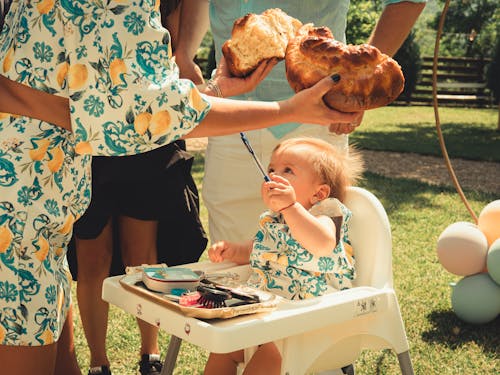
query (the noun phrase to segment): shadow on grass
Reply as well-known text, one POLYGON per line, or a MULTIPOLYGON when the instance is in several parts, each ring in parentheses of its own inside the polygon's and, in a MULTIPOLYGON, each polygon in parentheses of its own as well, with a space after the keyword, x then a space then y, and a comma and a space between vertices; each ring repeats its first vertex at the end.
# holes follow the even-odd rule
MULTIPOLYGON (((402 124, 393 125, 388 131, 371 131, 361 129, 350 136, 350 141, 360 148, 372 150, 403 152, 412 152, 427 155, 442 156, 435 127, 427 123, 413 124, 402 124)), ((465 159, 500 162, 500 154, 498 150, 500 142, 500 132, 484 124, 451 123, 441 126, 442 131, 448 153, 451 158, 461 158, 465 159)))
POLYGON ((445 345, 453 350, 459 348, 468 343, 474 343, 483 349, 483 351, 495 354, 500 347, 500 316, 490 323, 481 325, 474 325, 463 322, 451 311, 434 311, 427 315, 427 319, 432 326, 429 330, 422 333, 422 340, 429 343, 437 343, 445 345))
MULTIPOLYGON (((415 210, 427 208, 443 209, 432 201, 436 194, 442 193, 449 194, 457 194, 457 202, 461 203, 459 196, 454 188, 446 186, 436 186, 410 179, 400 178, 391 178, 368 172, 364 172, 364 178, 359 185, 365 188, 374 194, 382 203, 388 215, 395 213, 403 206, 410 204, 415 210)), ((471 200, 490 201, 495 200, 495 195, 491 194, 473 191, 463 191, 467 198, 471 200)))

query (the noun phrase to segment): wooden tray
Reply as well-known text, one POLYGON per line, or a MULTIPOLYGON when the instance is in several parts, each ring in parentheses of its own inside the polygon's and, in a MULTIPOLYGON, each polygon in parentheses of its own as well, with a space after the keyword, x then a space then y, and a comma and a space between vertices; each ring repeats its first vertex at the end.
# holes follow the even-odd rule
POLYGON ((244 286, 244 290, 258 295, 262 302, 252 304, 230 307, 216 308, 212 309, 196 307, 188 307, 182 306, 175 302, 169 300, 163 297, 163 293, 154 292, 146 288, 142 281, 142 273, 128 274, 119 280, 122 287, 151 301, 165 307, 183 314, 185 316, 203 319, 226 319, 242 315, 274 311, 275 310, 280 298, 273 294, 244 286))

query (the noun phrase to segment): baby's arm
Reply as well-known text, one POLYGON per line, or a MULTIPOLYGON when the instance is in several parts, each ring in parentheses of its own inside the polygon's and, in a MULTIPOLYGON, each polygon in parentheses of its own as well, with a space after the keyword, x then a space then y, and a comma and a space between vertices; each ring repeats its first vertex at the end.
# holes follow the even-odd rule
POLYGON ((209 248, 208 253, 209 259, 213 262, 218 263, 226 260, 234 262, 238 264, 245 264, 249 263, 250 255, 252 249, 253 241, 250 241, 242 243, 236 243, 225 241, 219 241, 214 244, 209 248))
POLYGON ((265 204, 272 210, 282 214, 287 224, 294 239, 300 243, 300 245, 316 256, 325 256, 330 255, 337 243, 336 232, 336 228, 332 219, 326 216, 314 216, 296 200, 295 192, 288 180, 275 174, 270 174, 271 181, 263 183, 262 188, 262 196, 265 204))
POLYGON ((327 256, 331 254, 337 243, 335 224, 332 219, 326 216, 320 216, 316 217, 309 213, 300 203, 296 203, 285 209, 281 212, 287 224, 294 239, 298 241, 303 247, 316 256, 327 256))

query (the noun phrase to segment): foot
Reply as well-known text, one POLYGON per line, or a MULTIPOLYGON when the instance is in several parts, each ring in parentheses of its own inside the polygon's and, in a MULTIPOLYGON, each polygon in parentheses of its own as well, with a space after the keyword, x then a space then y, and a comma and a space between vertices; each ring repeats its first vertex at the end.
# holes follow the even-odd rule
POLYGON ((139 363, 139 370, 141 375, 160 375, 162 368, 162 363, 160 360, 160 354, 143 354, 139 363))
POLYGON ((111 372, 108 366, 104 365, 101 366, 91 367, 88 372, 88 375, 111 375, 111 372))

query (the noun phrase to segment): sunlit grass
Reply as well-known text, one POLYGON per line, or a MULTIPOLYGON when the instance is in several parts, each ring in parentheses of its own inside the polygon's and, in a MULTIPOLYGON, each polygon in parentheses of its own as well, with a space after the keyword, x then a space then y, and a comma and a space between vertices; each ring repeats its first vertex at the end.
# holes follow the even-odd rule
MULTIPOLYGON (((365 112, 363 123, 350 137, 351 143, 355 143, 361 148, 376 150, 404 152, 412 152, 427 155, 442 156, 438 141, 435 123, 433 107, 403 107, 389 106, 365 112)), ((475 160, 500 161, 500 131, 496 130, 498 118, 498 110, 490 109, 460 108, 439 108, 439 115, 442 131, 449 156, 475 160)))

